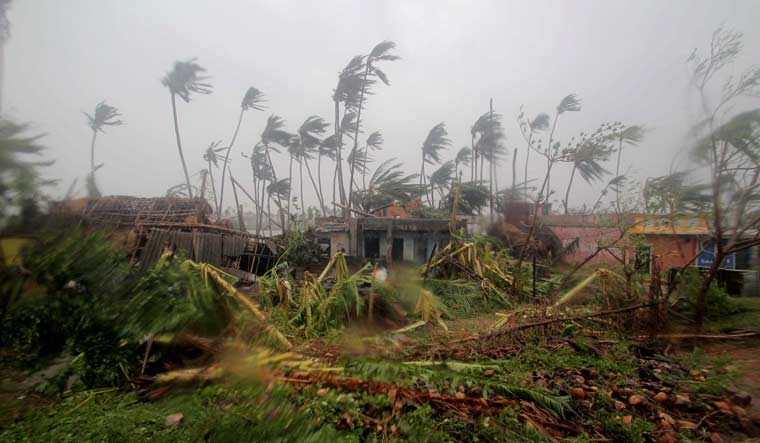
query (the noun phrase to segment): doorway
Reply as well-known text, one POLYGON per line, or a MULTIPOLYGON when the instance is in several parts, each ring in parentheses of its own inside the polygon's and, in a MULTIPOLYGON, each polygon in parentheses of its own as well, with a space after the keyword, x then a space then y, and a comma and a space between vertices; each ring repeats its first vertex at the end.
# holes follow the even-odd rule
POLYGON ((392 260, 395 262, 403 260, 404 254, 404 242, 403 238, 392 238, 392 260))

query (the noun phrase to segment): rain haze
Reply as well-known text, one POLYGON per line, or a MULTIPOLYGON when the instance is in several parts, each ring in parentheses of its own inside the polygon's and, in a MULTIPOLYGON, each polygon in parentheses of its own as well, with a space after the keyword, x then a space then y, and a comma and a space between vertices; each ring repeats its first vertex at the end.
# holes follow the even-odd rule
MULTIPOLYGON (((744 33, 743 67, 757 61, 760 50, 760 9, 754 1, 663 1, 420 2, 340 1, 314 2, 252 1, 90 1, 27 0, 14 2, 8 13, 12 34, 5 49, 4 116, 32 124, 33 131, 45 133, 46 156, 56 160, 45 175, 61 180, 52 194, 61 198, 74 178, 79 178, 78 196, 86 195, 82 184, 88 172, 90 130, 83 115, 104 99, 123 113, 124 126, 108 128, 98 141, 95 162, 104 164, 97 177, 103 195, 155 196, 184 181, 175 144, 170 97, 160 80, 176 61, 196 58, 211 77, 213 94, 192 96, 191 103, 178 102, 180 129, 191 179, 198 184, 203 152, 212 140, 230 141, 237 121, 241 97, 250 85, 262 90, 267 99, 265 111, 247 111, 231 157, 234 176, 250 181, 249 162, 240 155, 251 151, 270 113, 282 116, 292 132, 310 115, 319 115, 332 122, 333 102, 331 97, 339 72, 354 55, 367 54, 377 42, 392 40, 401 59, 383 65, 391 86, 376 85, 362 116, 363 132, 381 131, 386 141, 376 159, 399 158, 409 174, 420 171, 420 147, 430 128, 444 121, 452 142, 445 159, 470 142, 470 126, 494 101, 494 111, 503 114, 508 156, 497 167, 500 187, 511 182, 511 153, 518 147, 518 165, 524 161, 524 143, 516 119, 522 105, 529 116, 543 111, 551 114, 562 97, 574 92, 582 101, 583 110, 564 117, 556 133, 561 140, 610 120, 648 128, 640 147, 623 152, 623 162, 638 179, 668 172, 674 154, 688 142, 684 137, 695 118, 696 102, 690 90, 686 59, 695 47, 705 48, 713 31, 721 24, 744 33)), ((599 189, 580 182, 572 195, 571 206, 594 201, 599 189)), ((282 153, 273 160, 281 175, 287 168, 286 156, 282 153)), ((531 177, 543 174, 544 162, 531 163, 531 177)), ((315 193, 306 185, 307 204, 316 204, 315 193)), ((562 187, 568 174, 558 174, 552 185, 562 187)))

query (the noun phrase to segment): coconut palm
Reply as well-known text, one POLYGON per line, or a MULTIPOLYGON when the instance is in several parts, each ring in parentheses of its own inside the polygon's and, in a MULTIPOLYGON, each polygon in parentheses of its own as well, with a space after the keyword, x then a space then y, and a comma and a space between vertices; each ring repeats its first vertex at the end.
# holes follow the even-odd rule
MULTIPOLYGON (((222 159, 225 165, 227 159, 221 157, 221 155, 217 153, 226 149, 224 147, 220 148, 221 140, 215 142, 211 142, 207 149, 204 151, 203 160, 207 162, 208 167, 207 170, 209 175, 215 207, 218 217, 221 217, 221 203, 220 203, 216 193, 215 184, 212 165, 217 168, 219 160, 222 159)), ((202 199, 205 196, 201 196, 202 199)))
POLYGON ((518 122, 522 135, 526 142, 526 158, 525 160, 523 186, 524 185, 523 193, 527 198, 528 169, 531 149, 533 149, 533 137, 536 132, 545 131, 549 126, 550 118, 548 114, 544 113, 539 113, 532 119, 525 119, 525 115, 521 108, 521 112, 518 116, 518 122))
POLYGON ((494 178, 495 168, 499 161, 506 153, 503 143, 505 137, 501 121, 502 116, 492 110, 480 116, 473 125, 471 129, 471 135, 474 135, 474 152, 478 153, 480 160, 480 174, 479 181, 483 182, 483 165, 487 160, 489 164, 489 190, 491 215, 493 216, 493 211, 494 205, 493 200, 494 178))
MULTIPOLYGON (((224 158, 219 198, 219 207, 221 208, 223 204, 226 171, 229 166, 229 154, 236 140, 241 125, 244 112, 251 109, 261 111, 264 109, 263 102, 265 102, 264 95, 261 91, 254 87, 249 87, 244 96, 241 102, 241 108, 236 127, 229 145, 227 146, 224 158)), ((219 217, 221 217, 221 211, 219 211, 219 217)))
POLYGON ((450 160, 444 163, 430 175, 430 190, 432 201, 432 205, 435 206, 435 197, 434 192, 437 190, 439 194, 441 201, 444 199, 445 191, 450 188, 450 184, 454 178, 456 170, 454 162, 450 160))
POLYGON ((321 148, 322 142, 320 138, 326 131, 329 124, 322 118, 318 116, 309 116, 299 128, 297 140, 298 147, 295 151, 299 162, 300 190, 302 212, 305 211, 303 184, 303 166, 305 165, 319 202, 324 214, 324 203, 318 187, 313 175, 308 161, 313 158, 314 154, 321 155, 321 148))
MULTIPOLYGON (((615 177, 620 177, 620 169, 621 155, 625 144, 626 145, 633 147, 637 146, 643 139, 645 132, 644 128, 637 125, 625 127, 618 133, 618 139, 617 156, 615 177)), ((616 197, 619 201, 619 186, 616 190, 616 197)))
POLYGON ((398 201, 408 201, 419 195, 421 191, 419 187, 415 182, 416 178, 416 174, 405 174, 402 169, 403 165, 394 158, 391 158, 380 164, 370 178, 367 189, 355 194, 355 204, 365 210, 369 210, 398 201))
MULTIPOLYGON (((354 56, 344 69, 340 72, 338 82, 333 92, 335 136, 337 149, 336 152, 336 164, 334 184, 334 190, 337 186, 340 195, 341 203, 345 204, 347 197, 345 191, 343 180, 342 159, 342 150, 344 129, 352 126, 341 117, 340 108, 340 104, 343 103, 343 109, 344 117, 352 111, 358 109, 364 81, 365 63, 365 56, 354 56)), ((358 118, 356 123, 354 124, 360 124, 358 118)))
POLYGON ((265 183, 273 180, 272 170, 269 166, 265 148, 261 143, 256 143, 249 158, 251 167, 254 190, 254 201, 257 211, 257 235, 260 231, 262 223, 264 210, 264 195, 265 183))
MULTIPOLYGON (((386 85, 390 84, 386 74, 375 63, 382 61, 395 61, 401 57, 390 53, 396 46, 394 42, 390 41, 383 41, 375 46, 365 59, 365 68, 364 73, 360 87, 359 100, 357 111, 357 118, 354 126, 353 147, 351 153, 355 160, 357 160, 358 142, 358 138, 360 127, 362 110, 364 105, 365 95, 370 94, 370 88, 375 83, 374 78, 380 79, 380 81, 386 85)), ((353 192, 353 187, 354 183, 353 179, 355 168, 355 161, 349 161, 350 173, 350 185, 349 194, 353 192)), ((351 205, 351 199, 349 195, 349 205, 351 205)))
POLYGON ((573 147, 564 150, 563 157, 572 163, 572 169, 563 203, 565 214, 569 212, 569 196, 576 172, 580 174, 582 179, 588 183, 599 180, 608 172, 600 163, 608 160, 614 148, 613 144, 617 139, 620 127, 620 123, 603 123, 599 128, 589 135, 582 132, 580 141, 573 147))
POLYGON ((324 139, 319 145, 318 149, 317 170, 317 183, 319 191, 318 192, 320 203, 321 201, 323 215, 327 215, 324 203, 324 196, 322 186, 322 176, 321 172, 322 158, 325 157, 335 162, 337 158, 337 137, 333 134, 324 139))
POLYGON ((204 94, 210 94, 212 91, 212 85, 206 82, 208 76, 202 75, 206 70, 196 62, 195 58, 189 60, 175 62, 173 69, 167 73, 162 80, 162 84, 169 89, 171 98, 172 108, 176 141, 181 162, 186 181, 188 196, 192 199, 192 188, 189 175, 185 161, 180 136, 176 107, 176 97, 179 96, 185 103, 189 103, 191 94, 193 93, 204 94))
POLYGON ((92 131, 90 163, 91 165, 90 175, 88 179, 88 192, 90 197, 99 197, 100 193, 95 182, 95 172, 101 165, 96 168, 95 161, 95 143, 98 132, 105 132, 105 127, 112 126, 119 126, 123 124, 122 120, 117 118, 121 116, 117 108, 107 105, 104 100, 96 105, 95 109, 93 114, 84 113, 87 118, 88 124, 92 131))
MULTIPOLYGON (((382 149, 382 145, 384 141, 381 132, 375 131, 367 138, 364 147, 358 150, 353 150, 349 156, 348 161, 358 173, 362 175, 362 189, 366 189, 366 176, 369 171, 369 163, 373 161, 372 157, 370 156, 369 151, 376 151, 382 149)), ((359 189, 358 180, 357 180, 352 183, 357 190, 359 189)))
MULTIPOLYGON (((276 115, 272 114, 268 119, 265 127, 260 136, 260 141, 263 146, 272 175, 272 183, 283 181, 278 181, 276 171, 274 167, 271 155, 271 151, 279 152, 277 146, 282 147, 286 147, 290 146, 294 135, 284 130, 285 122, 282 118, 276 115)), ((282 192, 273 194, 278 198, 277 205, 281 210, 283 206, 281 200, 282 192)), ((280 210, 281 220, 281 224, 283 231, 285 228, 285 216, 280 210)), ((288 182, 288 190, 289 188, 289 180, 288 182)))
POLYGON ((462 172, 458 169, 460 165, 465 167, 469 166, 472 158, 471 151, 470 147, 464 145, 457 153, 454 160, 455 166, 455 170, 456 176, 460 176, 462 172))
POLYGON ((267 211, 270 215, 270 235, 271 233, 271 202, 273 196, 278 208, 281 222, 280 227, 283 232, 285 232, 286 228, 283 210, 282 200, 286 198, 290 195, 291 184, 289 179, 284 178, 279 180, 275 179, 270 182, 266 187, 267 196, 267 211))
POLYGON ((18 207, 25 199, 32 198, 37 191, 38 186, 52 183, 40 180, 37 171, 37 167, 51 165, 53 162, 32 162, 27 156, 39 156, 45 148, 38 143, 42 135, 32 136, 24 135, 28 129, 27 125, 19 124, 0 118, 0 222, 7 215, 9 207, 18 207))
POLYGON ((553 164, 552 159, 557 153, 560 144, 554 142, 554 136, 559 117, 567 112, 577 112, 581 110, 581 102, 576 94, 569 94, 562 99, 556 108, 555 116, 549 136, 548 143, 546 146, 544 155, 547 157, 547 173, 545 181, 545 186, 542 186, 540 194, 543 194, 545 187, 545 194, 547 197, 551 195, 550 176, 551 165, 553 164))
POLYGON ((445 128, 445 123, 441 122, 433 127, 429 132, 421 147, 422 159, 421 169, 419 183, 421 192, 425 192, 426 197, 432 206, 432 202, 427 192, 427 179, 425 175, 425 164, 435 165, 441 162, 441 152, 449 147, 450 141, 447 136, 448 134, 445 128))

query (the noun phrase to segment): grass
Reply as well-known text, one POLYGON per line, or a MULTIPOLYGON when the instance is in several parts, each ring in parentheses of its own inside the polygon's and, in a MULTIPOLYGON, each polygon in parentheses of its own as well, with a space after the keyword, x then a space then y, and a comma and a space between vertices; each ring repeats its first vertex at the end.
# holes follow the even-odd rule
POLYGON ((732 297, 730 298, 737 306, 739 312, 732 315, 728 315, 718 319, 713 319, 706 323, 706 329, 717 332, 727 331, 741 329, 756 329, 760 323, 760 297, 732 297))

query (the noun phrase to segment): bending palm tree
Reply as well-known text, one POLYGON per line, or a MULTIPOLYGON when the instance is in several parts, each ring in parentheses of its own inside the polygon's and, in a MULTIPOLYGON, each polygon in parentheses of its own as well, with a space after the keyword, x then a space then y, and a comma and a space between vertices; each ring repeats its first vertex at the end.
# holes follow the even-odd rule
POLYGON ((322 158, 326 157, 332 161, 336 161, 337 151, 337 137, 333 134, 323 140, 320 144, 318 149, 319 153, 317 163, 317 176, 318 194, 323 214, 325 217, 327 214, 327 209, 324 203, 324 196, 322 186, 322 177, 321 170, 322 158))
MULTIPOLYGON (((620 177, 620 168, 621 156, 624 145, 637 146, 643 139, 645 131, 643 127, 636 125, 623 128, 624 129, 619 132, 618 137, 617 157, 615 178, 620 177)), ((616 194, 616 200, 619 206, 619 198, 620 188, 617 186, 615 190, 616 194)))
POLYGON ((368 165, 372 160, 368 155, 369 150, 376 151, 381 150, 384 142, 383 136, 379 131, 375 131, 367 138, 366 143, 364 150, 364 157, 362 163, 363 170, 362 171, 362 189, 366 189, 366 176, 368 172, 368 165))
POLYGON ((365 95, 370 93, 369 90, 374 81, 370 76, 378 78, 386 85, 390 84, 388 79, 385 73, 375 65, 376 62, 383 61, 395 61, 401 57, 389 53, 395 48, 395 43, 391 41, 383 41, 375 46, 365 60, 365 68, 363 77, 360 88, 359 100, 354 132, 354 142, 351 154, 354 161, 350 162, 350 179, 349 198, 348 205, 351 206, 351 195, 353 192, 354 181, 353 180, 355 168, 354 164, 357 159, 358 145, 358 138, 365 95))
POLYGON ((470 165, 471 158, 472 158, 471 154, 471 150, 468 146, 463 146, 457 153, 454 160, 455 164, 455 172, 457 177, 463 173, 459 169, 459 165, 466 167, 470 165))
POLYGON ((95 171, 101 166, 95 167, 95 156, 94 158, 96 137, 98 132, 104 132, 104 128, 108 126, 118 126, 123 124, 122 120, 118 119, 121 115, 116 107, 109 106, 103 101, 96 105, 94 113, 92 115, 85 113, 90 127, 92 131, 90 160, 91 168, 90 174, 88 178, 88 193, 90 198, 100 197, 100 193, 97 187, 95 179, 95 171))
MULTIPOLYGON (((219 198, 219 205, 220 209, 223 204, 225 181, 225 177, 228 166, 230 152, 235 142, 241 125, 244 112, 251 109, 262 111, 264 109, 263 102, 265 102, 263 93, 255 87, 249 87, 244 96, 241 102, 241 108, 237 124, 230 143, 227 147, 224 158, 219 198)), ((219 211, 219 217, 221 217, 221 211, 219 211)))
POLYGON ((437 189, 439 193, 440 202, 443 202, 445 194, 445 190, 450 186, 455 174, 455 165, 453 161, 450 160, 445 162, 436 170, 430 175, 430 191, 432 199, 432 206, 435 207, 435 198, 434 191, 437 189))
POLYGON ((414 183, 417 174, 405 174, 402 169, 403 164, 391 158, 380 164, 372 175, 369 182, 366 190, 360 192, 355 196, 357 205, 361 207, 365 210, 369 210, 398 201, 408 201, 417 196, 421 191, 418 185, 414 183))
POLYGON ((422 160, 420 176, 420 192, 424 190, 428 203, 433 205, 427 191, 427 180, 425 174, 425 164, 439 164, 441 160, 441 152, 450 145, 450 141, 447 137, 447 132, 445 128, 445 123, 441 122, 433 127, 429 132, 421 148, 422 156, 422 160))
POLYGON ((191 59, 183 62, 175 62, 173 70, 167 73, 162 80, 162 84, 168 88, 170 92, 176 141, 188 191, 189 198, 192 198, 192 188, 182 148, 176 108, 176 96, 179 96, 184 102, 189 103, 191 93, 208 94, 212 93, 212 85, 204 81, 209 78, 201 74, 207 70, 194 61, 197 59, 191 59))
POLYGON ((324 203, 321 195, 320 190, 315 181, 309 165, 309 160, 313 158, 313 154, 321 155, 320 151, 322 146, 322 142, 319 137, 325 133, 329 124, 320 117, 316 116, 309 116, 298 129, 298 140, 299 148, 297 151, 299 158, 300 189, 302 210, 305 211, 305 205, 303 195, 303 173, 302 166, 305 164, 308 174, 313 186, 321 208, 324 214, 324 203))
MULTIPOLYGON (((267 123, 260 137, 261 143, 263 145, 269 167, 272 175, 273 183, 278 183, 276 172, 273 163, 271 155, 271 151, 279 152, 277 148, 272 145, 278 145, 282 147, 290 146, 293 135, 287 132, 283 128, 285 124, 283 119, 273 114, 268 118, 267 123)), ((285 221, 285 216, 282 212, 283 205, 281 200, 284 194, 276 193, 278 207, 280 208, 281 226, 284 232, 286 226, 285 221)))
MULTIPOLYGON (((203 158, 207 163, 209 176, 211 183, 212 193, 214 200, 215 207, 217 214, 217 218, 221 217, 220 213, 221 211, 221 205, 217 196, 215 186, 215 182, 213 174, 212 164, 218 168, 218 161, 221 157, 216 153, 226 148, 217 148, 221 144, 221 140, 215 142, 211 142, 209 146, 203 154, 203 158)), ((204 199, 204 196, 200 197, 204 199)))
POLYGON ((531 149, 533 149, 533 137, 536 132, 548 129, 550 118, 548 114, 544 113, 537 114, 533 120, 524 121, 523 119, 524 115, 522 111, 518 117, 518 121, 521 131, 526 142, 526 156, 524 170, 524 178, 523 183, 524 187, 523 192, 527 198, 528 174, 528 169, 531 149))
POLYGON ((343 180, 342 160, 343 130, 347 125, 345 119, 350 110, 358 107, 363 84, 363 73, 365 70, 365 56, 354 56, 346 67, 339 73, 339 79, 333 94, 335 135, 337 148, 336 155, 336 166, 334 183, 333 188, 339 188, 340 199, 342 204, 346 203, 346 195, 343 180), (342 102, 344 106, 344 115, 342 120, 340 113, 340 105, 342 102))

